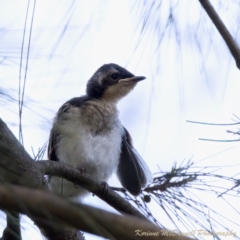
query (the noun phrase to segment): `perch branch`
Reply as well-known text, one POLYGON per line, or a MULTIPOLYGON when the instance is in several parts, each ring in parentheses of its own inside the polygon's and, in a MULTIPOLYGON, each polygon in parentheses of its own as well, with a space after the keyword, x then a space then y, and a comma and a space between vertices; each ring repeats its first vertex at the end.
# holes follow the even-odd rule
POLYGON ((36 162, 42 170, 44 174, 48 175, 61 177, 67 180, 79 185, 84 188, 93 193, 118 211, 142 218, 146 220, 147 218, 127 201, 125 200, 117 193, 110 188, 108 189, 107 193, 103 194, 104 190, 104 186, 99 182, 93 179, 86 173, 82 174, 80 172, 77 168, 71 166, 66 164, 53 161, 45 160, 47 161, 40 161, 36 162))

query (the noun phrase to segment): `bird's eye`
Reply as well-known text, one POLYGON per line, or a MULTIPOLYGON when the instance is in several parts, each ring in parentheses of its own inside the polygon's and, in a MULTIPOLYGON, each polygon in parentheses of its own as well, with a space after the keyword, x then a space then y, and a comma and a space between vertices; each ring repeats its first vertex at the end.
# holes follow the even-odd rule
POLYGON ((111 75, 111 77, 114 81, 115 80, 119 78, 119 75, 115 73, 111 75))

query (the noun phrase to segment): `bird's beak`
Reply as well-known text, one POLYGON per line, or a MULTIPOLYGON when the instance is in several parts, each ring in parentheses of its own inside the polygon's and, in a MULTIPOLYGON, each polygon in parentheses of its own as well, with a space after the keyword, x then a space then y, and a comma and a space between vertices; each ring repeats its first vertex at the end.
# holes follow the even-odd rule
POLYGON ((122 79, 119 80, 119 82, 130 82, 130 81, 134 82, 138 82, 143 80, 147 78, 143 76, 134 76, 134 77, 122 79))

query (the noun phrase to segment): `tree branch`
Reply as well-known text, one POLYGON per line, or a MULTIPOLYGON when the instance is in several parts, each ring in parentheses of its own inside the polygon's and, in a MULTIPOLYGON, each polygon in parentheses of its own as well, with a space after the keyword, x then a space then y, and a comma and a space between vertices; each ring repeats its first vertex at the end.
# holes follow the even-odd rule
POLYGON ((45 237, 50 240, 73 240, 85 240, 85 238, 83 234, 80 230, 75 229, 64 226, 64 227, 57 225, 59 224, 54 224, 49 222, 45 222, 47 221, 42 219, 37 219, 35 222, 45 237))
POLYGON ((129 202, 125 200, 117 193, 110 188, 108 189, 107 193, 104 193, 104 185, 99 182, 93 179, 87 174, 81 174, 78 169, 69 165, 63 163, 52 161, 46 160, 48 161, 40 161, 36 162, 39 168, 41 168, 44 174, 48 175, 61 177, 67 180, 79 185, 84 188, 93 193, 118 211, 142 218, 146 220, 148 219, 133 206, 129 202))
MULTIPOLYGON (((48 188, 47 182, 45 180, 44 176, 34 160, 32 159, 9 129, 0 117, 0 182, 7 182, 32 188, 48 188)), ((46 226, 41 224, 36 221, 37 226, 40 227, 43 234, 50 233, 44 237, 47 237, 58 240, 81 240, 84 238, 81 238, 76 230, 72 230, 62 228, 46 226), (55 233, 58 238, 53 238, 55 233)))
POLYGON ((0 118, 0 179, 4 182, 9 182, 15 184, 22 185, 35 188, 43 188, 48 186, 41 171, 37 167, 32 159, 7 126, 0 118))
POLYGON ((229 31, 228 30, 210 2, 209 0, 199 0, 202 6, 205 10, 208 15, 221 35, 228 47, 230 51, 236 62, 238 69, 240 69, 240 50, 236 42, 229 31))
MULTIPOLYGON (((171 236, 165 236, 164 231, 148 221, 128 215, 123 216, 112 213, 83 204, 77 204, 61 198, 53 194, 53 193, 41 190, 35 190, 23 187, 19 187, 12 185, 6 185, 0 184, 0 209, 18 212, 28 215, 32 219, 37 220, 46 224, 53 224, 69 226, 78 229, 110 239, 142 239, 142 236, 139 236, 140 232, 136 233, 136 230, 141 230, 146 233, 158 234, 153 239, 186 240, 190 238, 179 236, 175 233, 171 236)), ((152 239, 152 236, 148 236, 143 239, 152 239)), ((168 235, 172 232, 168 231, 168 235)))

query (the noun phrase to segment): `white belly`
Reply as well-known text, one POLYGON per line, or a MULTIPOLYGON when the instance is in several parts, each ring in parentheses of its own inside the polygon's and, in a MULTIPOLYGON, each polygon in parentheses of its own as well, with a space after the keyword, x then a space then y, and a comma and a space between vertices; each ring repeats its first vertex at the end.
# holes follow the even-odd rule
MULTIPOLYGON (((58 144, 58 148, 57 153, 59 160, 68 164, 75 166, 84 167, 89 175, 94 179, 100 181, 107 181, 112 174, 116 172, 118 166, 120 154, 123 129, 119 121, 114 128, 110 129, 106 129, 100 133, 95 136, 88 130, 83 130, 87 128, 77 126, 77 128, 73 126, 70 129, 69 125, 64 127, 67 134, 64 134, 58 144)), ((52 177, 50 184, 53 191, 64 195, 73 196, 79 195, 82 196, 88 192, 78 186, 76 186, 72 183, 57 177, 52 177)))

